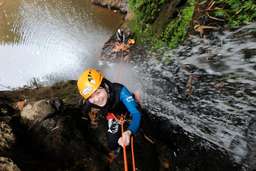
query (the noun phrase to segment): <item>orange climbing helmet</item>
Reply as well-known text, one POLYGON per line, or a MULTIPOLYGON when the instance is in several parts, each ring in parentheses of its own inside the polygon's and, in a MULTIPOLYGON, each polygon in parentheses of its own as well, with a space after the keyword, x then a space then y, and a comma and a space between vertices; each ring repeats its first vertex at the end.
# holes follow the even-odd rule
POLYGON ((87 99, 98 89, 101 84, 103 78, 103 74, 95 69, 91 68, 87 69, 86 69, 80 76, 77 82, 77 86, 80 94, 86 99, 87 99))

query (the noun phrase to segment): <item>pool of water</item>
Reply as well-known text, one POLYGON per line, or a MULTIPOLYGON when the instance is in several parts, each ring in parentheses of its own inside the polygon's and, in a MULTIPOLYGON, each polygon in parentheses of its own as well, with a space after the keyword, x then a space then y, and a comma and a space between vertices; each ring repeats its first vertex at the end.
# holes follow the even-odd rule
POLYGON ((83 69, 89 66, 98 65, 97 61, 103 45, 122 23, 123 17, 115 12, 92 5, 89 0, 14 0, 10 1, 4 0, 0 0, 0 66, 0 90, 15 88, 30 84, 35 77, 37 81, 48 83, 58 80, 76 79, 83 69))

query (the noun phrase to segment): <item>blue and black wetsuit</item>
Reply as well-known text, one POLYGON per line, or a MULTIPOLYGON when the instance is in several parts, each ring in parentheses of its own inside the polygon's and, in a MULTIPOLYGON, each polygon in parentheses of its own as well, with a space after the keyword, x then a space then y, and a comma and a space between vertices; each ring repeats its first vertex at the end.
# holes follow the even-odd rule
MULTIPOLYGON (((108 132, 107 130, 108 145, 111 150, 114 150, 118 148, 118 140, 121 135, 120 134, 120 126, 116 120, 115 119, 108 116, 108 113, 113 113, 118 116, 118 115, 127 114, 130 116, 131 120, 129 124, 127 129, 131 131, 133 133, 131 134, 136 134, 140 126, 141 120, 141 112, 139 104, 138 104, 133 95, 124 85, 117 83, 112 83, 109 81, 105 79, 103 79, 101 86, 101 87, 105 88, 109 95, 107 104, 102 108, 100 108, 100 114, 104 114, 106 116, 108 123, 108 132)), ((89 106, 93 106, 92 104, 89 106)))

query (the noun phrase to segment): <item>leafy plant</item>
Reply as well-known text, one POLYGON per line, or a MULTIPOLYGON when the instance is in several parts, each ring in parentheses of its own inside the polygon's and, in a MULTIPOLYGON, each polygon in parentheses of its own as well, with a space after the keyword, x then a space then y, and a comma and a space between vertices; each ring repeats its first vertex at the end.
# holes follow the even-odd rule
POLYGON ((170 21, 162 35, 162 40, 168 42, 168 46, 172 48, 178 47, 177 46, 178 44, 183 41, 186 35, 188 30, 193 16, 195 3, 195 0, 188 0, 186 7, 182 8, 179 13, 180 13, 176 19, 170 21))
POLYGON ((166 0, 128 0, 129 8, 133 10, 135 12, 137 19, 141 21, 141 23, 145 24, 150 23, 151 23, 155 20, 159 13, 162 6, 163 5, 165 4, 166 0))
POLYGON ((227 20, 230 27, 232 28, 236 28, 241 25, 247 24, 251 22, 256 20, 256 1, 254 0, 216 0, 217 3, 224 6, 223 10, 218 10, 214 13, 216 16, 220 15, 224 15, 226 20, 227 20))

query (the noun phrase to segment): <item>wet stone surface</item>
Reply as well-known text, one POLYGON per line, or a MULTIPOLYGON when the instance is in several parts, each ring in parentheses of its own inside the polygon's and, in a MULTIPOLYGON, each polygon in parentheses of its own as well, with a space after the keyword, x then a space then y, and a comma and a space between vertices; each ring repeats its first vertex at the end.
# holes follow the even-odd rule
POLYGON ((12 147, 15 143, 16 138, 11 127, 6 122, 2 121, 0 121, 0 151, 1 155, 8 155, 12 147))
POLYGON ((3 171, 20 171, 19 167, 9 158, 3 157, 0 156, 0 170, 3 171))

